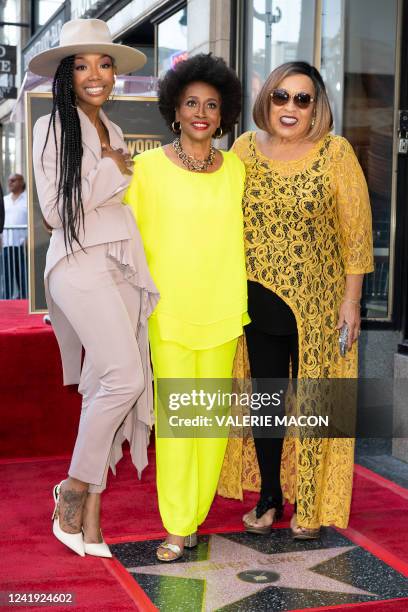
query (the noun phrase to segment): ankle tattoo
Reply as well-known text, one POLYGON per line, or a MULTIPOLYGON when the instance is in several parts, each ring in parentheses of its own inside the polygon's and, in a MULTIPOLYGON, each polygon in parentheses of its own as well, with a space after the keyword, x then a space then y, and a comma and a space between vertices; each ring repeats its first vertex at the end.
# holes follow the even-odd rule
POLYGON ((63 503, 62 514, 62 518, 66 525, 75 530, 80 531, 82 526, 81 522, 82 516, 82 509, 87 495, 87 491, 79 492, 71 489, 69 490, 65 490, 61 492, 61 496, 63 503))

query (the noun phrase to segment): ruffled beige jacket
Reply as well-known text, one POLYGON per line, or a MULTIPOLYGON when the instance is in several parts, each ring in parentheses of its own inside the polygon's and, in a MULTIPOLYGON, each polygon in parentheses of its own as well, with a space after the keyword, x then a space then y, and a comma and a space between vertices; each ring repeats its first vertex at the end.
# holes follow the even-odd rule
MULTIPOLYGON (((121 202, 132 177, 122 174, 112 158, 102 158, 100 140, 96 129, 85 113, 78 108, 82 137, 82 196, 85 214, 84 223, 79 236, 80 242, 84 248, 103 244, 107 245, 107 256, 117 260, 129 282, 141 289, 141 311, 137 337, 146 380, 145 389, 123 424, 121 430, 115 438, 115 446, 112 453, 112 469, 122 455, 121 443, 125 438, 129 440, 133 461, 139 473, 147 464, 147 444, 154 416, 147 328, 147 320, 157 303, 159 295, 148 270, 142 242, 131 210, 121 202)), ((53 327, 61 351, 64 385, 78 384, 80 380, 82 348, 80 339, 64 314, 53 301, 48 289, 48 277, 51 270, 66 254, 62 224, 57 205, 56 149, 52 127, 45 147, 50 115, 39 118, 34 127, 33 138, 33 160, 36 188, 43 217, 52 230, 44 274, 46 299, 53 327)), ((121 129, 109 120, 101 110, 100 117, 108 131, 112 148, 126 148, 121 129)), ((57 139, 59 143, 60 123, 57 116, 56 125, 57 139)), ((79 250, 79 245, 75 243, 71 252, 79 250)))

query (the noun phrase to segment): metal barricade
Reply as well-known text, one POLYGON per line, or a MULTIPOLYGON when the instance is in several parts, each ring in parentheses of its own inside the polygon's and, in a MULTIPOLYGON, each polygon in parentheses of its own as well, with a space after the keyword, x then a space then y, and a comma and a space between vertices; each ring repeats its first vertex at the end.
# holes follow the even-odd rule
POLYGON ((26 299, 28 288, 27 241, 27 225, 5 225, 3 232, 0 238, 0 299, 26 299))

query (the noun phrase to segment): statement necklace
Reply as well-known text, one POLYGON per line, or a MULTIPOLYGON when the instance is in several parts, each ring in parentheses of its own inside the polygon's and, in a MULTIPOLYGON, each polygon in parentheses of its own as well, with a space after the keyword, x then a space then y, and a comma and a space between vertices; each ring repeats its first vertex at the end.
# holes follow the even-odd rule
POLYGON ((172 145, 176 152, 178 157, 189 170, 197 172, 203 172, 207 170, 214 162, 216 150, 211 144, 209 156, 203 160, 198 160, 191 156, 186 153, 183 149, 181 143, 180 138, 176 138, 173 142, 172 145))

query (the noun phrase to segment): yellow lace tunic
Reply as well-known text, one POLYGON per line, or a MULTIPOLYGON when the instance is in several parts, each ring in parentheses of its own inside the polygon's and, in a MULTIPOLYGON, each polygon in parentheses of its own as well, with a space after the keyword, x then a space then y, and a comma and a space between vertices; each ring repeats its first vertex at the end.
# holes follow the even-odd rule
MULTIPOLYGON (((362 170, 350 144, 342 137, 329 134, 299 160, 284 162, 268 159, 257 149, 254 131, 242 135, 234 145, 234 150, 246 165, 246 184, 243 201, 247 274, 249 280, 255 281, 273 291, 289 305, 296 317, 299 337, 299 378, 357 378, 357 342, 343 359, 339 353, 337 323, 339 307, 343 297, 346 275, 367 273, 373 270, 371 216, 367 186, 362 170)), ((286 438, 284 446, 281 465, 281 481, 284 497, 293 503, 297 498, 299 526, 311 528, 333 524, 342 528, 347 527, 351 497, 354 454, 354 439, 300 439, 286 438)), ((218 489, 221 495, 242 499, 242 489, 259 491, 259 473, 252 437, 230 438, 218 489)), ((235 376, 242 379, 250 374, 244 338, 242 336, 235 361, 235 376)))

